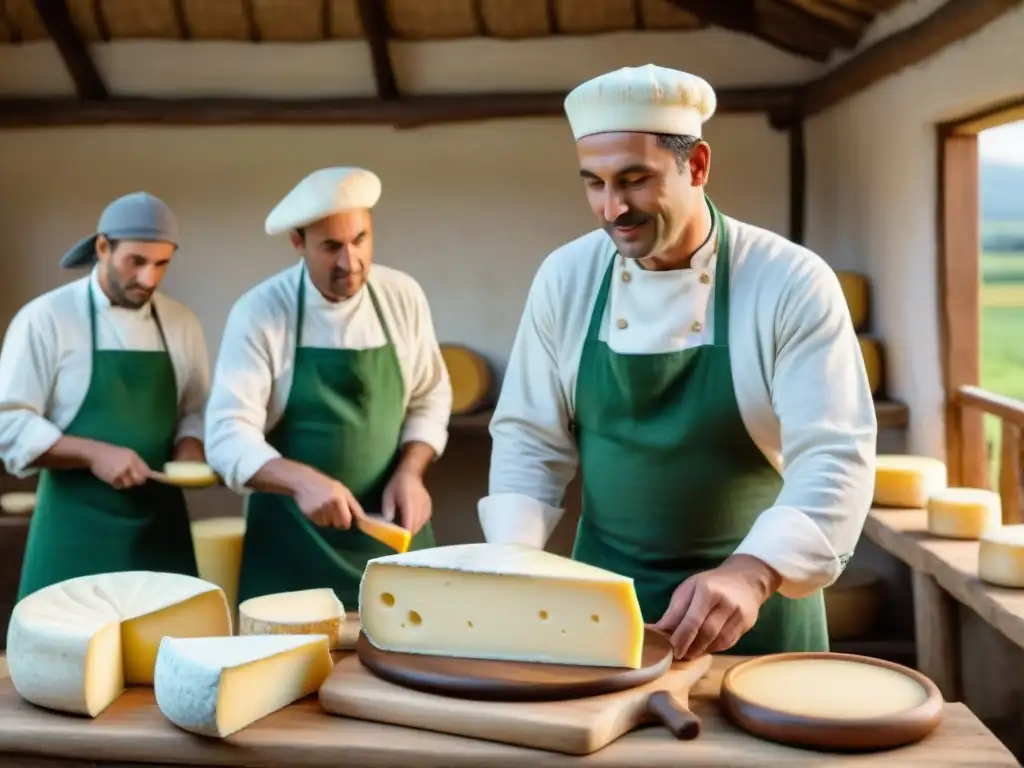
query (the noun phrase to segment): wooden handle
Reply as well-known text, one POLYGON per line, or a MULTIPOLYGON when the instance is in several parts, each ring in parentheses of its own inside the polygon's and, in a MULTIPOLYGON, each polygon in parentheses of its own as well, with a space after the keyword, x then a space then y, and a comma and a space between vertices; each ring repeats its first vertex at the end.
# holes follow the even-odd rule
POLYGON ((688 708, 684 706, 668 691, 657 691, 650 694, 647 700, 647 711, 659 720, 677 739, 684 740, 694 739, 699 735, 701 728, 701 721, 688 708))

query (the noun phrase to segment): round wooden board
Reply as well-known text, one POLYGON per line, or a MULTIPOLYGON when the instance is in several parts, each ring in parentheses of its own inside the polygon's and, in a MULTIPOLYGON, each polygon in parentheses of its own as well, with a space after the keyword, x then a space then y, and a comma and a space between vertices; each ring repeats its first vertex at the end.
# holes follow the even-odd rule
MULTIPOLYGON (((771 741, 822 750, 841 751, 867 751, 887 749, 905 745, 922 739, 935 729, 941 721, 944 703, 941 693, 932 681, 918 672, 898 664, 865 656, 826 652, 772 654, 753 658, 730 668, 723 677, 720 700, 724 713, 735 725, 752 734, 771 741), (819 659, 845 661, 891 670, 909 677, 924 689, 925 699, 918 705, 905 711, 882 716, 856 719, 819 717, 790 713, 758 704, 743 693, 741 680, 744 674, 758 666, 782 662, 819 659)), ((817 678, 813 684, 820 689, 827 689, 830 681, 817 678)))
POLYGON ((672 661, 672 648, 668 639, 654 630, 647 628, 641 668, 635 669, 500 661, 386 652, 375 648, 361 631, 356 644, 356 652, 363 666, 382 679, 405 687, 436 694, 471 699, 497 701, 553 701, 595 696, 629 689, 655 680, 670 668, 672 661))

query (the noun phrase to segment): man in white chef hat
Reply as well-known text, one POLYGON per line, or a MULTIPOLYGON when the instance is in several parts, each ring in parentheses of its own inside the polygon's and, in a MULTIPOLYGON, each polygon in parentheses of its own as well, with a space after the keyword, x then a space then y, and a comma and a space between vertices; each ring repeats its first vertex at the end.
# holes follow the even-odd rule
POLYGON ((357 606, 359 582, 367 560, 390 550, 352 525, 354 515, 378 513, 403 525, 412 533, 411 549, 434 546, 430 498, 422 480, 427 467, 445 450, 452 392, 424 292, 412 276, 373 262, 373 209, 381 195, 381 180, 367 169, 331 166, 309 174, 271 210, 264 225, 268 236, 287 235, 301 260, 244 293, 232 309, 225 328, 207 414, 208 463, 239 493, 249 493, 239 599, 276 592, 331 586, 345 605, 357 606))
POLYGON ((179 247, 178 221, 168 204, 141 190, 113 200, 102 213, 95 232, 81 239, 60 261, 64 268, 91 267, 86 275, 37 297, 19 310, 7 330, 0 359, 0 455, 8 472, 23 478, 39 472, 37 498, 22 568, 19 597, 68 578, 114 571, 151 570, 197 575, 187 504, 181 490, 152 481, 151 474, 172 460, 203 461, 203 417, 209 386, 208 352, 201 324, 187 307, 157 291, 179 247))
POLYGON ((489 493, 478 508, 487 541, 518 541, 542 548, 562 514, 565 487, 579 467, 582 472, 582 511, 572 557, 634 578, 644 620, 669 634, 680 658, 730 650, 740 654, 825 650, 828 644, 822 589, 839 577, 858 539, 873 496, 877 422, 863 359, 836 274, 820 257, 776 234, 721 214, 705 193, 712 157, 701 128, 715 111, 715 93, 707 82, 691 74, 651 65, 613 71, 579 85, 565 100, 585 193, 601 227, 557 249, 545 259, 532 283, 491 427, 493 446, 489 493))

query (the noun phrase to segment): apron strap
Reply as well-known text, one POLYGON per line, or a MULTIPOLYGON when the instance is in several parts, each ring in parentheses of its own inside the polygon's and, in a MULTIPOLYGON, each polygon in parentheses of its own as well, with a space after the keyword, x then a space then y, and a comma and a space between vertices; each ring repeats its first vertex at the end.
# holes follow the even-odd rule
POLYGON ((609 293, 614 269, 615 259, 619 255, 616 250, 610 259, 601 284, 590 319, 586 339, 595 341, 599 338, 601 322, 602 322, 609 293))
MULTIPOLYGON (((90 277, 87 289, 87 293, 89 313, 90 327, 91 350, 94 355, 97 350, 97 340, 98 334, 97 327, 95 302, 91 279, 90 277)), ((169 354, 169 347, 163 326, 156 308, 155 302, 151 301, 150 306, 151 311, 164 351, 169 354)))
POLYGON ((718 346, 728 346, 729 336, 729 296, 730 274, 730 258, 731 248, 725 219, 709 198, 707 198, 708 205, 715 219, 717 234, 714 298, 715 300, 713 345, 718 346))
MULTIPOLYGON (((302 330, 304 319, 306 286, 305 285, 306 267, 304 261, 300 270, 297 306, 297 318, 295 351, 301 346, 302 330)), ((387 344, 393 346, 393 342, 388 325, 385 320, 376 294, 371 284, 367 281, 366 285, 378 320, 381 325, 387 344)))

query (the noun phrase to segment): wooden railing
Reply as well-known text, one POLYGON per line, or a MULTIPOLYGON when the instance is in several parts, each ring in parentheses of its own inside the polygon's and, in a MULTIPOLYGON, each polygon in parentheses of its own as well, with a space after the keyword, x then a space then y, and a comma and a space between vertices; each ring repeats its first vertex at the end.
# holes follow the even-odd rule
MULTIPOLYGON (((1004 524, 1024 523, 1024 401, 1000 395, 976 386, 961 386, 957 392, 952 404, 954 417, 964 421, 975 416, 978 411, 999 418, 1001 427, 1001 441, 999 459, 998 491, 1001 497, 1003 520, 1004 524)), ((976 445, 965 442, 960 446, 959 466, 967 468, 988 468, 987 450, 984 445, 976 445)), ((976 487, 988 487, 988 471, 965 472, 962 484, 976 487)))

